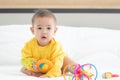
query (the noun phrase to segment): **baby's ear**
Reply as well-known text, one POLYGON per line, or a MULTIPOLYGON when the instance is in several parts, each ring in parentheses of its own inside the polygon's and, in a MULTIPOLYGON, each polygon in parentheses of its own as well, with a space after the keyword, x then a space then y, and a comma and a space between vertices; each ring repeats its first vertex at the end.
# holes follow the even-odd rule
POLYGON ((32 33, 33 35, 34 33, 34 26, 33 28, 31 25, 30 30, 32 33))
POLYGON ((59 28, 55 27, 54 33, 56 33, 58 29, 59 28))

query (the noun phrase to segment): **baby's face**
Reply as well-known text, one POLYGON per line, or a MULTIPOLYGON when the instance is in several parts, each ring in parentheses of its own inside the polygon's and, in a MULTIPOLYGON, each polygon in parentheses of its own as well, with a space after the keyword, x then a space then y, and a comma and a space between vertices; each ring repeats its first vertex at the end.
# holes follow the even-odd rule
POLYGON ((46 46, 50 41, 53 37, 56 31, 56 23, 54 19, 55 18, 47 17, 38 17, 34 19, 33 29, 33 33, 38 41, 38 44, 41 46, 46 46))

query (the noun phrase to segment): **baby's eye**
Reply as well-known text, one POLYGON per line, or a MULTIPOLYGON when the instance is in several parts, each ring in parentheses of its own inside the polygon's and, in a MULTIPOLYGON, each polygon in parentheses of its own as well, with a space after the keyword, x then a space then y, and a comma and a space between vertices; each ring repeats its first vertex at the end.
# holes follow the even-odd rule
POLYGON ((50 30, 52 28, 49 27, 46 29, 50 30))
POLYGON ((40 30, 43 28, 39 27, 37 28, 40 30))

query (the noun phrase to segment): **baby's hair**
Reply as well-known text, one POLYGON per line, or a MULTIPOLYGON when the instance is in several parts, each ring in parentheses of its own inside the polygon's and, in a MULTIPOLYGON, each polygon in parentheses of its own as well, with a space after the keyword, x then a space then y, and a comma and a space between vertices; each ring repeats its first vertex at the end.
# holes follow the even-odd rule
POLYGON ((34 19, 37 17, 50 17, 54 19, 56 23, 56 18, 54 14, 49 10, 45 9, 39 9, 41 10, 36 10, 35 13, 32 18, 32 24, 34 24, 34 19))

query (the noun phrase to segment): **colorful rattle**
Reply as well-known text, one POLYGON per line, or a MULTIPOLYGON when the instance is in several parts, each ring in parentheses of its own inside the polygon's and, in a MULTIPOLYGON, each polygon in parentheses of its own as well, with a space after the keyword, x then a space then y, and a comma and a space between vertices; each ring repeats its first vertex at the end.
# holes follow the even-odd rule
POLYGON ((110 72, 105 72, 102 76, 102 78, 107 79, 115 77, 119 77, 119 75, 117 74, 113 74, 110 72))
MULTIPOLYGON (((92 64, 86 64, 82 65, 78 64, 76 65, 70 65, 68 66, 68 70, 73 74, 71 78, 71 80, 87 80, 85 79, 89 80, 96 80, 97 79, 98 73, 96 67, 92 64), (94 71, 95 74, 93 74, 94 71), (94 78, 95 79, 93 79, 93 78, 94 78)), ((65 75, 64 78, 66 80, 65 75)))
POLYGON ((50 63, 50 61, 46 59, 41 59, 43 60, 39 60, 36 64, 38 68, 38 71, 42 73, 46 73, 47 72, 51 69, 53 65, 51 61, 50 63))

